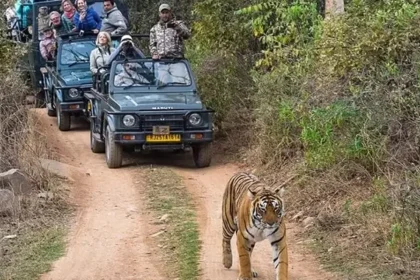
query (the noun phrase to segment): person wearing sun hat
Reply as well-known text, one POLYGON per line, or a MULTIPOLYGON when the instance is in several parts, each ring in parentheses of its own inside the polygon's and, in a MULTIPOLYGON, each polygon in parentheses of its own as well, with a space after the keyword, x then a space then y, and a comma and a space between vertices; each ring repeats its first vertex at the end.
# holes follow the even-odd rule
POLYGON ((53 27, 47 26, 42 30, 43 32, 43 40, 40 41, 40 49, 41 55, 46 61, 55 59, 56 41, 52 28, 53 27))
POLYGON ((107 61, 108 65, 112 63, 113 60, 118 59, 130 59, 145 58, 145 56, 143 52, 135 46, 131 35, 125 34, 127 35, 122 36, 120 42, 119 46, 116 48, 114 52, 112 52, 107 61))
POLYGON ((150 43, 149 47, 153 59, 168 58, 184 58, 184 48, 183 41, 191 36, 190 30, 186 26, 182 21, 176 20, 173 17, 172 11, 171 7, 167 4, 161 4, 159 7, 159 15, 160 19, 158 23, 151 28, 150 33, 150 43))

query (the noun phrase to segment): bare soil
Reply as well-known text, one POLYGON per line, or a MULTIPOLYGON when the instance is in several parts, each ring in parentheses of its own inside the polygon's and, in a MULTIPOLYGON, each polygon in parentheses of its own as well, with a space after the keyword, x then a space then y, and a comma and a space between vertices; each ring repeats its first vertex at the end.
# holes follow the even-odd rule
MULTIPOLYGON (((42 126, 49 129, 52 149, 58 154, 61 162, 78 167, 70 172, 72 178, 71 199, 78 209, 72 224, 68 241, 66 255, 55 263, 51 272, 42 276, 41 280, 94 279, 168 279, 157 252, 156 244, 152 243, 150 235, 157 231, 150 214, 144 206, 144 183, 137 180, 140 170, 139 165, 164 165, 173 168, 184 180, 185 185, 195 199, 200 227, 200 238, 202 242, 201 264, 202 280, 233 280, 237 278, 238 270, 235 239, 231 240, 234 254, 234 265, 229 271, 222 266, 221 243, 221 201, 226 182, 240 168, 235 165, 223 163, 216 157, 211 167, 203 169, 193 168, 191 154, 179 154, 128 156, 121 169, 107 169, 104 154, 91 153, 89 139, 89 125, 81 121, 77 127, 67 132, 60 132, 57 127, 55 118, 47 117, 45 110, 39 109, 39 113, 42 126)), ((296 233, 300 230, 298 226, 290 223, 288 229, 290 279, 301 279, 322 280, 335 279, 332 275, 322 270, 315 258, 302 247, 296 233)), ((259 273, 259 279, 274 279, 274 271, 271 259, 271 248, 267 242, 257 243, 253 256, 254 269, 259 273)))
POLYGON ((41 280, 57 280, 146 279, 166 279, 159 266, 158 260, 154 256, 151 246, 147 245, 150 234, 153 230, 153 226, 150 222, 148 214, 142 206, 142 195, 138 190, 132 176, 136 172, 135 168, 108 169, 104 160, 104 154, 93 154, 90 149, 88 125, 82 122, 74 130, 67 132, 60 132, 57 127, 55 118, 49 118, 42 109, 41 113, 41 124, 50 128, 51 144, 63 162, 78 167, 79 172, 72 171, 71 178, 73 182, 71 190, 72 202, 77 205, 78 209, 71 228, 66 255, 55 263, 51 272, 42 276, 41 280))

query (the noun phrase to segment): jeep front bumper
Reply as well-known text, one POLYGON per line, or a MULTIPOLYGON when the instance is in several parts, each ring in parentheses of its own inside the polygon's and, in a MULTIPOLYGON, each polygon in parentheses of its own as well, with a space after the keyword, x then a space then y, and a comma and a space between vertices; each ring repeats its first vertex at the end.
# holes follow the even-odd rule
POLYGON ((62 112, 85 112, 86 110, 86 106, 85 101, 74 101, 72 102, 62 102, 58 104, 59 107, 62 112))
POLYGON ((151 146, 168 146, 172 145, 177 146, 182 144, 188 146, 192 144, 211 142, 213 141, 213 130, 196 130, 192 131, 188 131, 172 131, 169 136, 178 136, 174 139, 170 139, 173 137, 164 137, 167 135, 163 135, 162 140, 158 139, 145 139, 149 136, 154 135, 150 132, 128 131, 118 131, 114 132, 115 138, 115 143, 126 145, 143 145, 143 144, 151 146))

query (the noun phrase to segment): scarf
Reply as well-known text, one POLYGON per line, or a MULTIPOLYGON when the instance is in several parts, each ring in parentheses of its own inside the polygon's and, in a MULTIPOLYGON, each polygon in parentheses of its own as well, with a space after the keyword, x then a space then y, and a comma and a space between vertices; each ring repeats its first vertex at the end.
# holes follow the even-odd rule
POLYGON ((73 8, 69 11, 64 11, 63 13, 67 19, 68 19, 72 22, 73 22, 73 18, 75 13, 75 9, 73 8))

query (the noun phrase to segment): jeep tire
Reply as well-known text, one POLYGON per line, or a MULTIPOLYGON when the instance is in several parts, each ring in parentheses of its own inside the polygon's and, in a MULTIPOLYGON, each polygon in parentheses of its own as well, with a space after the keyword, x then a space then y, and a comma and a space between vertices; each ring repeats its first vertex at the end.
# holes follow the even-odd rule
POLYGON ((90 122, 90 146, 93 153, 104 153, 105 151, 105 143, 103 142, 99 142, 94 136, 94 127, 95 125, 94 120, 91 119, 90 122))
POLYGON ((57 122, 59 130, 62 131, 66 131, 70 130, 71 126, 71 115, 67 112, 62 112, 59 107, 59 106, 56 105, 57 118, 57 122))
POLYGON ((121 145, 115 143, 115 137, 111 130, 109 126, 106 127, 105 142, 105 148, 106 162, 108 167, 111 168, 117 168, 121 167, 122 163, 122 154, 123 150, 121 145))
POLYGON ((194 163, 197 168, 201 168, 210 166, 212 155, 212 143, 210 142, 211 143, 206 143, 196 144, 192 146, 194 163))
POLYGON ((51 117, 53 117, 57 116, 57 114, 56 110, 52 109, 49 109, 47 105, 47 115, 51 117))

